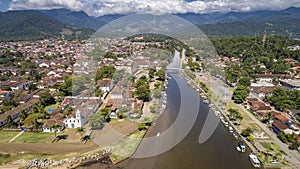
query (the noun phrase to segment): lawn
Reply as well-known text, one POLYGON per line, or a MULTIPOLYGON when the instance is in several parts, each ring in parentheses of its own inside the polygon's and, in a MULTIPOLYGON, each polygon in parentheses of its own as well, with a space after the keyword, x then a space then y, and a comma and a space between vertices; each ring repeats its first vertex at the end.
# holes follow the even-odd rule
POLYGON ((113 162, 116 163, 121 161, 131 156, 136 150, 139 144, 142 139, 142 138, 145 134, 146 131, 137 131, 135 132, 129 136, 129 138, 125 139, 120 143, 117 144, 117 145, 109 147, 105 147, 108 148, 113 148, 112 152, 113 162), (130 137, 132 139, 129 139, 130 137))
POLYGON ((275 154, 282 154, 283 152, 280 148, 280 147, 273 143, 269 142, 261 142, 260 144, 268 151, 275 154))
POLYGON ((1 135, 0 139, 0 143, 4 143, 9 141, 10 140, 20 132, 10 131, 0 131, 0 135, 1 135))
POLYGON ((54 133, 50 133, 36 132, 27 132, 23 133, 20 137, 15 140, 15 143, 51 143, 54 138, 54 133))
POLYGON ((286 154, 275 144, 270 142, 261 142, 260 144, 267 150, 263 151, 267 153, 260 152, 256 154, 258 155, 258 156, 261 161, 266 165, 274 166, 274 168, 282 168, 279 166, 283 166, 288 164, 286 160, 282 158, 282 154, 286 154))

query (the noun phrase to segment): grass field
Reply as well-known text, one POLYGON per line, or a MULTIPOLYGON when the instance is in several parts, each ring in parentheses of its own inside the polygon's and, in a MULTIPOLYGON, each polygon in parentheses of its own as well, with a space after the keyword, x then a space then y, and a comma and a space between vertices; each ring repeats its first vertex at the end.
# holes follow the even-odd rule
POLYGON ((136 150, 146 131, 137 131, 135 132, 128 137, 131 138, 135 138, 133 139, 126 139, 124 140, 120 143, 112 147, 107 147, 109 148, 113 148, 112 155, 113 159, 112 159, 114 163, 116 163, 131 156, 136 150))
POLYGON ((54 138, 54 133, 50 133, 36 132, 27 132, 23 133, 20 137, 15 140, 15 143, 51 143, 54 138))
POLYGON ((0 143, 4 143, 9 141, 10 140, 20 132, 15 131, 17 132, 13 131, 0 131, 0 135, 1 135, 0 139, 0 143))
POLYGON ((273 143, 267 142, 261 142, 261 145, 268 151, 275 154, 282 154, 283 152, 280 148, 280 147, 273 143))

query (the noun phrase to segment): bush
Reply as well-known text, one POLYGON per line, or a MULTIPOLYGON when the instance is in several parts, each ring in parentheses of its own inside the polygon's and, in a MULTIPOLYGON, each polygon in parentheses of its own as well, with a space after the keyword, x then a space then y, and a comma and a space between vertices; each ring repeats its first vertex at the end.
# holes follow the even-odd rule
POLYGON ((141 131, 146 129, 146 125, 143 123, 138 125, 138 130, 141 131))

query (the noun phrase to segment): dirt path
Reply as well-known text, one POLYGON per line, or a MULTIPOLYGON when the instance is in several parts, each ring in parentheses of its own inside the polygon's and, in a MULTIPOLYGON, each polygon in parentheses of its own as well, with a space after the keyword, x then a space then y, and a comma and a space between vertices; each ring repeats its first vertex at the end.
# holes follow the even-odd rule
POLYGON ((51 154, 57 154, 62 153, 60 154, 80 153, 94 150, 98 148, 99 148, 99 146, 93 142, 91 141, 85 144, 82 143, 78 144, 61 143, 47 144, 32 144, 12 143, 0 143, 0 153, 6 153, 13 154, 23 152, 28 153, 32 153, 51 154))

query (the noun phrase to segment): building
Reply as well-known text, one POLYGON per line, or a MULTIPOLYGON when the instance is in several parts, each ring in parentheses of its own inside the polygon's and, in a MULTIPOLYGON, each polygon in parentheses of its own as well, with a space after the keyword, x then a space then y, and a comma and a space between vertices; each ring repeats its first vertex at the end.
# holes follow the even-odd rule
POLYGON ((43 132, 59 132, 63 131, 65 127, 63 119, 64 117, 61 113, 57 114, 50 119, 48 119, 44 122, 43 127, 43 132), (57 127, 57 128, 55 127, 56 125, 57 127))
POLYGON ((22 111, 30 111, 34 104, 40 101, 37 99, 32 99, 30 100, 26 103, 20 105, 13 109, 2 114, 0 114, 0 127, 4 126, 7 122, 7 117, 9 117, 9 115, 12 119, 13 120, 17 119, 20 115, 22 111))
POLYGON ((76 108, 74 112, 67 117, 64 121, 64 123, 65 127, 70 128, 74 128, 83 127, 88 121, 89 117, 95 113, 97 111, 101 104, 102 103, 100 99, 98 98, 89 98, 82 102, 81 105, 76 108))
POLYGON ((99 89, 103 90, 101 91, 105 93, 106 92, 110 92, 113 88, 113 81, 111 80, 100 80, 99 79, 98 84, 99 89))
POLYGON ((300 90, 300 80, 280 80, 280 84, 284 87, 291 90, 300 90))
POLYGON ((276 134, 280 134, 278 133, 283 132, 287 134, 292 134, 293 132, 293 130, 289 128, 289 126, 284 123, 283 123, 279 121, 274 121, 272 124, 272 129, 276 134))
POLYGON ((13 82, 9 85, 12 91, 15 91, 20 90, 26 88, 28 88, 29 85, 32 84, 32 81, 26 81, 24 82, 13 82))
POLYGON ((254 77, 256 81, 261 82, 274 82, 272 81, 276 79, 283 80, 291 80, 292 78, 292 76, 288 74, 256 74, 252 75, 253 79, 254 77))
POLYGON ((269 96, 272 95, 275 88, 276 87, 250 87, 251 92, 255 94, 259 97, 261 98, 265 98, 265 96, 269 96))

